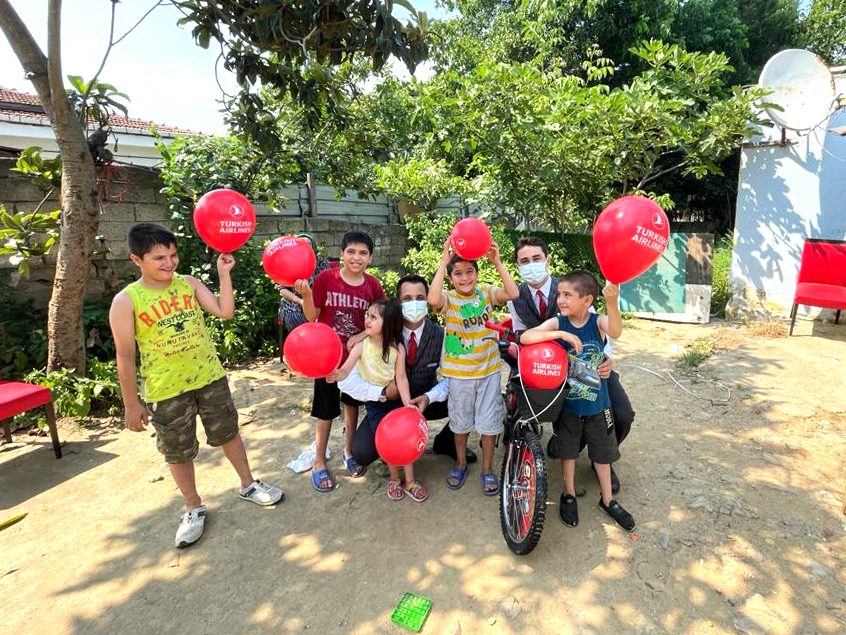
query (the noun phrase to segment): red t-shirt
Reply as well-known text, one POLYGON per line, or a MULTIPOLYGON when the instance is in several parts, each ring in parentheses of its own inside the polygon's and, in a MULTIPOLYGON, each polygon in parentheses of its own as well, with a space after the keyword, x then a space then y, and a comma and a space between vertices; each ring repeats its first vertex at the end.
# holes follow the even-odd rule
POLYGON ((319 312, 317 321, 329 325, 339 336, 344 346, 344 361, 347 356, 346 345, 348 338, 364 330, 364 317, 368 308, 373 301, 386 298, 385 294, 378 280, 372 275, 364 273, 364 282, 357 286, 350 285, 343 279, 339 268, 331 268, 321 272, 314 281, 313 290, 313 304, 319 312))

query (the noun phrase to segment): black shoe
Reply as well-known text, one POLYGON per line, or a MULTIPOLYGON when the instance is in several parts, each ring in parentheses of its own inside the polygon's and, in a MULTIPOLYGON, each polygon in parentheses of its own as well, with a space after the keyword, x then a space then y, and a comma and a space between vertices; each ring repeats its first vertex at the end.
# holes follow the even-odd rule
POLYGON ((633 518, 616 500, 612 499, 606 507, 600 497, 599 503, 599 507, 609 515, 620 527, 629 532, 634 531, 636 524, 633 518))
MULTIPOLYGON (((611 486, 612 494, 616 494, 619 493, 621 485, 618 477, 612 465, 610 469, 611 482, 611 486)), ((593 462, 591 462, 591 468, 596 474, 596 470, 593 462)))
POLYGON ((576 527, 579 521, 578 514, 578 506, 576 498, 573 496, 562 493, 559 505, 559 516, 562 523, 570 527, 576 527))

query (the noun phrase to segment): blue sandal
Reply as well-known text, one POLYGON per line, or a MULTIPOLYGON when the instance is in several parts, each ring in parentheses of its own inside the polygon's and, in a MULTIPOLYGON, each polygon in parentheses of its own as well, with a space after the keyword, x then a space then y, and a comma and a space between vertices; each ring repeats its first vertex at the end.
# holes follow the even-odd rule
POLYGON ((348 473, 351 478, 359 478, 365 475, 367 468, 366 466, 362 466, 352 457, 344 457, 344 463, 348 473))
POLYGON ((498 479, 496 475, 492 473, 481 473, 481 481, 482 493, 487 496, 493 496, 498 494, 500 488, 498 479))
POLYGON ((328 469, 325 468, 317 471, 312 471, 311 478, 311 482, 314 489, 319 492, 324 493, 332 491, 335 486, 334 480, 328 469), (331 484, 327 486, 320 484, 325 482, 329 482, 331 484))
POLYGON ((446 479, 446 484, 449 489, 454 490, 458 490, 463 486, 469 471, 469 466, 463 468, 453 467, 450 471, 446 479), (451 480, 457 483, 452 485, 451 480))

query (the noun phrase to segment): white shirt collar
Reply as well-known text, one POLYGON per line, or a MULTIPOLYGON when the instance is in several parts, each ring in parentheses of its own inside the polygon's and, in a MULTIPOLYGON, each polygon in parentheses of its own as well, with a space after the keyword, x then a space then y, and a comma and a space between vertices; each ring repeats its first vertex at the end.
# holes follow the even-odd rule
POLYGON ((418 345, 420 343, 425 324, 425 319, 418 328, 413 330, 403 326, 403 336, 404 344, 408 344, 410 337, 411 333, 414 332, 418 345))
POLYGON ((546 280, 541 286, 537 288, 529 286, 531 293, 532 297, 537 303, 537 291, 539 290, 543 292, 545 298, 548 300, 551 291, 552 281, 552 277, 548 274, 546 280))

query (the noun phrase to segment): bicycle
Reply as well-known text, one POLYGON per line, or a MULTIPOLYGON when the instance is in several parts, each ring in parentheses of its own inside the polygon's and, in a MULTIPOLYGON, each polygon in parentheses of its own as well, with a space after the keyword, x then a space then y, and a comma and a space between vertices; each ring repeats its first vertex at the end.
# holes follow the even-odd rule
POLYGON ((499 500, 501 529, 506 543, 511 551, 518 555, 527 555, 537 546, 542 533, 546 515, 548 476, 546 460, 541 444, 541 423, 555 421, 559 415, 569 392, 568 378, 576 377, 582 382, 599 385, 600 380, 596 372, 574 356, 568 356, 567 376, 558 389, 530 389, 523 384, 519 371, 519 337, 505 325, 486 322, 486 326, 500 335, 497 340, 501 358, 509 365, 509 377, 504 394, 506 416, 503 436, 504 448, 500 477, 501 486, 499 500))

